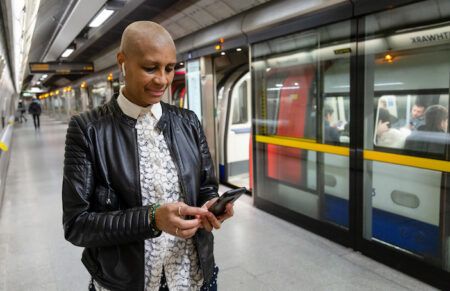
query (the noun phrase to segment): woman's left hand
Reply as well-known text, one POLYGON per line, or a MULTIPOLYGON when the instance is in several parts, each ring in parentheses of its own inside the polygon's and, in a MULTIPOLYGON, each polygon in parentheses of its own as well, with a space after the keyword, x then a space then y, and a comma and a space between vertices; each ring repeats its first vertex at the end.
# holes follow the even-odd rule
MULTIPOLYGON (((229 218, 233 216, 234 212, 233 207, 233 203, 228 203, 225 210, 224 214, 221 215, 217 217, 212 213, 210 212, 204 215, 202 215, 202 226, 208 231, 212 231, 213 227, 215 229, 220 229, 221 225, 222 222, 229 218)), ((209 206, 213 204, 218 198, 213 198, 207 202, 201 207, 208 210, 209 206)))

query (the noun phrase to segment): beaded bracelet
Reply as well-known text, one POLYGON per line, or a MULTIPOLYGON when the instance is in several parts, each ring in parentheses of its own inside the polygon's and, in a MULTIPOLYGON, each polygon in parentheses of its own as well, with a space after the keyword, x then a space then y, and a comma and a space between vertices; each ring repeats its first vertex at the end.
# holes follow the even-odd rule
POLYGON ((158 203, 154 203, 156 204, 151 205, 150 210, 150 226, 154 236, 158 236, 161 234, 161 230, 158 229, 156 225, 156 209, 160 207, 160 204, 158 203))

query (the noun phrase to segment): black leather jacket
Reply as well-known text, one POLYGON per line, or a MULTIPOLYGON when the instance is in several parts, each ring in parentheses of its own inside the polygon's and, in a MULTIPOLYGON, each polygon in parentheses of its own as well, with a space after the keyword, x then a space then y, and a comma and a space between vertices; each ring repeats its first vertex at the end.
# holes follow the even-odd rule
MULTIPOLYGON (((150 207, 142 205, 136 128, 136 120, 122 113, 115 96, 109 103, 71 118, 66 137, 62 196, 63 204, 63 219, 65 238, 75 245, 84 247, 82 261, 93 278, 106 288, 113 290, 144 290, 144 240, 152 237, 148 216, 150 207)), ((213 165, 201 124, 193 112, 162 103, 162 115, 156 126, 162 131, 174 162, 177 168, 185 203, 192 206, 202 206, 207 200, 217 197, 218 185, 213 165)), ((205 282, 211 278, 214 266, 213 247, 213 234, 199 228, 194 238, 205 282)))

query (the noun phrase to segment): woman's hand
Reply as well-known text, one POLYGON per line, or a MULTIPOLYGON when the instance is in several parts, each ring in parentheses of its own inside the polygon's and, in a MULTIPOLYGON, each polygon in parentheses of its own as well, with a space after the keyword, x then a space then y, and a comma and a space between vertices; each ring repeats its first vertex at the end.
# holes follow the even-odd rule
POLYGON ((155 215, 156 223, 156 227, 160 230, 178 237, 185 238, 190 238, 195 234, 199 227, 202 227, 202 217, 209 213, 206 209, 197 207, 193 207, 189 206, 182 202, 177 202, 175 203, 169 203, 162 205, 156 209, 155 215), (185 219, 186 216, 193 217, 193 219, 185 219))
MULTIPOLYGON (((207 214, 202 216, 202 220, 201 221, 203 228, 204 228, 208 231, 212 231, 213 227, 215 229, 220 229, 221 225, 222 222, 229 218, 233 216, 234 212, 233 207, 233 203, 227 203, 224 214, 221 215, 217 217, 212 213, 208 211, 207 214)), ((214 198, 206 202, 202 207, 202 208, 207 210, 218 198, 214 198)))

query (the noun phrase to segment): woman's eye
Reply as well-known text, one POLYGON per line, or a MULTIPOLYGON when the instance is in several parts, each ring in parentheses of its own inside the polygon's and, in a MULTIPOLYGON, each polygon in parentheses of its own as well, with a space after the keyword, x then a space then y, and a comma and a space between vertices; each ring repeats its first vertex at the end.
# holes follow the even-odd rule
POLYGON ((166 72, 170 73, 171 72, 174 70, 174 67, 166 67, 166 72))
POLYGON ((157 67, 148 67, 144 69, 146 70, 144 71, 149 72, 154 72, 156 68, 157 67))

